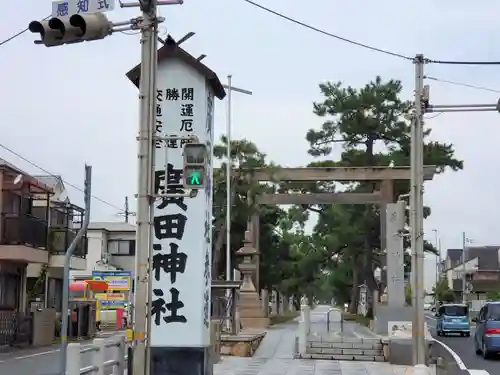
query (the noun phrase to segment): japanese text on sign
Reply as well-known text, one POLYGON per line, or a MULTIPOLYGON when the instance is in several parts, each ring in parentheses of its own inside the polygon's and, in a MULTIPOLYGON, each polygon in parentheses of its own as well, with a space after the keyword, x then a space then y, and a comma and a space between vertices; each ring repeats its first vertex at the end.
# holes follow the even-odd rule
POLYGON ((64 1, 56 1, 52 2, 52 17, 69 17, 75 14, 95 13, 100 12, 106 12, 114 10, 115 6, 115 0, 68 0, 64 1))
MULTIPOLYGON (((187 318, 183 315, 182 311, 185 306, 180 290, 177 286, 178 281, 177 274, 184 274, 189 264, 189 257, 182 247, 182 243, 188 218, 187 214, 188 206, 182 196, 185 192, 182 185, 182 168, 177 168, 173 163, 168 163, 164 169, 155 170, 154 188, 157 195, 165 194, 177 196, 171 197, 163 197, 156 207, 153 221, 154 235, 152 267, 152 274, 158 286, 169 285, 169 288, 157 287, 153 288, 153 295, 151 316, 155 325, 175 323, 188 323, 187 318)), ((194 88, 183 88, 179 90, 175 88, 157 90, 156 125, 156 134, 164 137, 163 130, 164 122, 163 103, 170 101, 179 102, 179 113, 181 117, 178 132, 193 132, 194 103, 194 88)), ((167 148, 181 148, 185 144, 180 140, 173 139, 166 142, 167 148)), ((156 148, 165 148, 165 144, 161 141, 156 141, 156 148)))

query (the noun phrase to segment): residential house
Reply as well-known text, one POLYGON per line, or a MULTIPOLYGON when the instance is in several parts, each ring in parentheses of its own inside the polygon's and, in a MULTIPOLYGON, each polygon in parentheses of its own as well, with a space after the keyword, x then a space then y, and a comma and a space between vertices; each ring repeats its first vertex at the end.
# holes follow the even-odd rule
POLYGON ((73 280, 79 280, 92 279, 92 271, 130 271, 132 281, 133 279, 135 267, 136 235, 136 226, 128 223, 120 222, 90 222, 87 233, 88 243, 87 266, 85 270, 75 270, 71 271, 70 278, 73 280))
MULTIPOLYGON (((33 202, 33 215, 37 217, 48 217, 50 225, 48 235, 49 259, 46 264, 29 264, 28 269, 28 302, 41 301, 47 307, 53 307, 60 311, 62 299, 64 263, 66 251, 77 234, 79 226, 83 220, 84 209, 71 203, 61 176, 44 175, 34 177, 51 188, 53 192, 49 200, 45 200, 40 196, 35 196, 33 202)), ((85 270, 87 265, 86 257, 87 253, 87 240, 85 235, 77 245, 70 260, 70 269, 85 270)))
POLYGON ((491 291, 500 291, 500 246, 483 246, 479 247, 467 247, 465 253, 465 263, 462 259, 462 249, 448 249, 446 258, 444 262, 444 268, 449 287, 454 291, 457 296, 461 296, 463 281, 462 276, 465 270, 467 285, 472 289, 468 296, 468 300, 487 300, 486 294, 491 291))
POLYGON ((0 310, 7 311, 25 311, 27 307, 26 299, 27 287, 27 268, 29 264, 47 264, 49 260, 48 239, 49 217, 37 217, 34 213, 34 198, 48 202, 53 193, 53 189, 5 160, 0 159, 0 185, 2 190, 0 196, 0 310))

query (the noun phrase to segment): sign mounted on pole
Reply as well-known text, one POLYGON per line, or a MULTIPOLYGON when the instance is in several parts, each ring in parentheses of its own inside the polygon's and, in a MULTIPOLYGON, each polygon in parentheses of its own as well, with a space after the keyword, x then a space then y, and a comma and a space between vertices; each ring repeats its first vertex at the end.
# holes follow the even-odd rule
MULTIPOLYGON (((151 347, 203 347, 209 345, 210 299, 210 259, 206 260, 207 251, 211 248, 211 230, 206 230, 207 212, 211 212, 211 190, 206 194, 198 194, 195 198, 179 197, 169 197, 157 201, 154 207, 151 280, 152 284, 151 339, 151 347)), ((211 169, 199 174, 184 175, 184 150, 188 141, 184 139, 190 136, 196 136, 204 150, 208 150, 212 154, 213 135, 207 131, 207 116, 210 116, 210 130, 212 111, 208 114, 207 108, 213 108, 211 95, 206 83, 206 78, 180 60, 169 59, 159 64, 158 70, 156 122, 156 131, 158 136, 174 134, 185 138, 169 142, 157 143, 155 154, 155 193, 182 195, 186 192, 186 179, 193 185, 207 184, 206 178, 211 179, 211 169)))
POLYGON ((92 280, 102 280, 107 282, 110 290, 118 291, 126 291, 130 290, 131 278, 131 271, 92 271, 92 280))
POLYGON ((75 14, 82 14, 91 13, 106 12, 114 10, 115 6, 115 0, 64 0, 60 1, 52 1, 52 17, 68 17, 75 14))

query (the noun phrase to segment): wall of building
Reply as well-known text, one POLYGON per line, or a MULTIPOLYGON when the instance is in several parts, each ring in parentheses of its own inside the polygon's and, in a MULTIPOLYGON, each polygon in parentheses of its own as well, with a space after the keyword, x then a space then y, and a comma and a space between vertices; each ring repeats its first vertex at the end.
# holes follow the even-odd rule
POLYGON ((88 230, 88 243, 87 266, 86 270, 80 271, 71 271, 70 276, 72 278, 82 278, 91 276, 93 270, 101 270, 118 268, 132 272, 132 278, 134 275, 135 261, 133 256, 116 256, 108 255, 108 247, 109 241, 118 240, 135 240, 135 232, 114 232, 102 230, 88 230), (103 262, 104 259, 107 259, 108 263, 103 262))

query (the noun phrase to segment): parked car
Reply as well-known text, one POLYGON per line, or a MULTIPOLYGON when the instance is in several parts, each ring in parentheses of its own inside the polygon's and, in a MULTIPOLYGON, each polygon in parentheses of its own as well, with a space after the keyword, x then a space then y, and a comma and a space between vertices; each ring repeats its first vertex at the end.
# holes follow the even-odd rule
POLYGON ((470 326, 468 306, 463 304, 442 304, 435 315, 437 319, 436 330, 438 336, 445 336, 450 333, 458 333, 462 336, 470 336, 470 326))
POLYGON ((424 310, 431 310, 432 306, 430 303, 424 303, 424 310))
POLYGON ((495 354, 500 353, 500 301, 495 302, 487 302, 481 309, 477 317, 473 317, 472 321, 476 323, 476 328, 474 336, 474 347, 476 354, 481 355, 486 359, 495 354))

